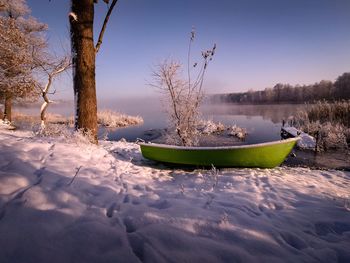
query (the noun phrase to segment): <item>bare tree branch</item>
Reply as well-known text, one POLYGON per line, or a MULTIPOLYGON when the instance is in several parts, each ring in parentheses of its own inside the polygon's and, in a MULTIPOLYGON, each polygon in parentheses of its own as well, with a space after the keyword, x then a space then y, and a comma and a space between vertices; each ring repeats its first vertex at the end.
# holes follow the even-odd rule
POLYGON ((100 32, 97 43, 95 47, 95 53, 99 53, 98 52, 102 43, 103 38, 105 30, 111 14, 113 10, 113 9, 116 4, 118 0, 113 0, 110 7, 109 8, 107 12, 106 16, 104 20, 103 25, 100 32))

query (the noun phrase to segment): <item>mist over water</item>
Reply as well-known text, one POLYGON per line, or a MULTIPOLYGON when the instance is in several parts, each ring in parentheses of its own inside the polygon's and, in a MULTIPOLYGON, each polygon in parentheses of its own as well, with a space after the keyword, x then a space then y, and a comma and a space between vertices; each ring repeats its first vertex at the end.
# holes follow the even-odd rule
MULTIPOLYGON (((224 103, 218 103, 212 104, 208 102, 201 106, 201 112, 204 119, 209 119, 229 126, 236 125, 247 129, 248 135, 243 143, 250 144, 271 141, 280 139, 280 130, 282 121, 295 114, 298 109, 305 107, 304 105, 289 104, 271 105, 243 105, 224 103)), ((154 136, 159 130, 167 128, 167 116, 165 107, 165 103, 161 98, 153 97, 143 98, 131 98, 104 100, 100 100, 98 104, 98 110, 111 110, 129 115, 140 116, 144 119, 144 123, 140 125, 114 129, 105 128, 101 127, 99 133, 100 137, 107 135, 108 140, 117 140, 124 138, 129 141, 134 141, 138 138, 149 140, 151 131, 154 136)), ((60 114, 66 116, 73 116, 74 108, 73 102, 66 102, 62 103, 49 105, 48 112, 60 114)), ((40 113, 40 105, 28 107, 15 107, 16 111, 34 115, 40 113)))
MULTIPOLYGON (((242 105, 223 103, 217 103, 213 104, 208 102, 201 106, 201 112, 204 119, 209 119, 214 121, 223 123, 228 126, 237 125, 248 130, 248 135, 243 143, 250 144, 271 141, 280 139, 280 131, 283 119, 285 120, 290 116, 295 114, 298 109, 304 107, 304 105, 287 104, 277 105, 242 105)), ((144 124, 125 128, 113 129, 101 129, 100 134, 108 133, 108 139, 113 140, 117 140, 124 138, 129 141, 134 141, 138 138, 146 140, 150 139, 148 131, 153 130, 152 134, 156 134, 155 130, 165 129, 167 126, 167 116, 165 106, 165 102, 158 98, 141 98, 133 99, 128 99, 108 101, 101 102, 99 109, 109 109, 132 115, 138 115, 144 118, 144 124)))

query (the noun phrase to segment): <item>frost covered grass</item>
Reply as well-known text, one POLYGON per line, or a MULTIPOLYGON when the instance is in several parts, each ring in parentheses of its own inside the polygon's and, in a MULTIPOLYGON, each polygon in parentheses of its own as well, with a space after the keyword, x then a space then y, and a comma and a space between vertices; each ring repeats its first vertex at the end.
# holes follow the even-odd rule
POLYGON ((211 120, 201 120, 198 124, 197 130, 198 130, 200 134, 208 135, 216 133, 220 133, 224 131, 225 131, 226 128, 225 125, 219 122, 217 123, 211 120))
POLYGON ((320 123, 324 123, 329 122, 333 124, 340 124, 346 127, 350 128, 350 100, 346 101, 337 101, 333 103, 325 101, 320 101, 314 104, 309 105, 307 112, 307 117, 310 122, 315 122, 319 121, 320 123))
POLYGON ((99 111, 97 115, 98 120, 98 124, 102 125, 102 126, 114 128, 117 127, 123 127, 133 125, 138 125, 143 123, 143 121, 142 117, 138 116, 131 116, 116 112, 109 110, 102 110, 104 111, 99 111))
POLYGON ((145 159, 141 155, 138 144, 124 142, 100 142, 99 146, 81 143, 77 140, 68 142, 56 137, 33 137, 31 132, 0 130, 0 262, 87 262, 274 262, 350 262, 350 212, 349 208, 350 192, 350 172, 281 167, 274 169, 217 169, 213 167, 209 170, 165 166, 145 159))
MULTIPOLYGON (((113 128, 124 127, 134 125, 143 124, 143 119, 139 116, 131 116, 124 114, 108 110, 98 111, 98 124, 102 126, 113 128)), ((52 130, 64 129, 65 126, 70 127, 74 127, 74 116, 66 117, 59 114, 48 113, 46 114, 47 122, 48 126, 52 126, 47 129, 52 130)), ((18 112, 13 112, 13 121, 15 125, 24 128, 37 127, 40 123, 40 117, 33 115, 29 115, 18 112)))
POLYGON ((348 149, 350 145, 350 101, 340 101, 331 103, 324 101, 320 101, 310 105, 304 110, 298 112, 295 118, 295 124, 305 132, 313 136, 318 139, 318 147, 320 150, 337 149, 348 149))
POLYGON ((243 139, 246 137, 247 133, 246 129, 240 127, 234 124, 235 125, 230 126, 226 126, 220 122, 215 122, 211 120, 201 120, 198 125, 197 129, 200 135, 220 134, 226 131, 227 131, 229 136, 233 136, 239 138, 239 139, 243 139))

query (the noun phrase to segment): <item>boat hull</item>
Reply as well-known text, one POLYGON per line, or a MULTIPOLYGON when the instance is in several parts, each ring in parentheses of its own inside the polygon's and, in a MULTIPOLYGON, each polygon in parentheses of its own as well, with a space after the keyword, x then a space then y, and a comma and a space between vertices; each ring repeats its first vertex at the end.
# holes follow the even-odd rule
POLYGON ((140 143, 142 155, 146 158, 151 160, 173 164, 202 166, 229 167, 248 167, 271 168, 275 167, 281 164, 292 150, 299 138, 292 138, 290 139, 266 143, 239 146, 221 147, 191 147, 173 146, 161 144, 145 143, 140 143))

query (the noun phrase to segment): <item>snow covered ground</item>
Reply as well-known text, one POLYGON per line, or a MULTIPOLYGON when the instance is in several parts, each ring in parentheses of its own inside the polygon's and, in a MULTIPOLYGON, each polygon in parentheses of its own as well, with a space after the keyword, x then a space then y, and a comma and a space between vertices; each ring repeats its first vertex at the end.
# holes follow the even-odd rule
POLYGON ((30 132, 0 130, 0 263, 63 262, 350 262, 350 172, 331 170, 327 171, 282 167, 274 169, 233 169, 211 170, 171 168, 143 159, 137 144, 101 141, 100 146, 89 145, 72 140, 33 137, 30 132))

